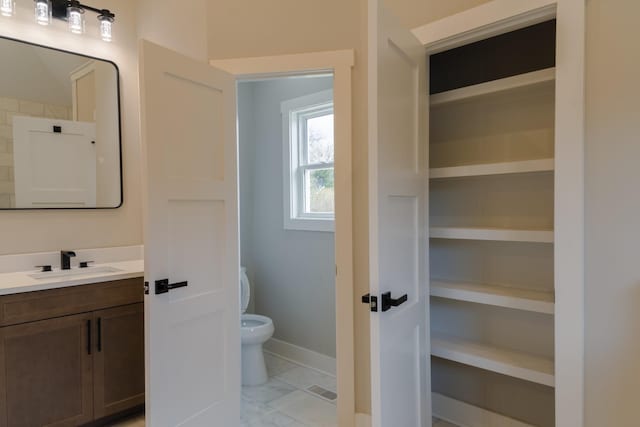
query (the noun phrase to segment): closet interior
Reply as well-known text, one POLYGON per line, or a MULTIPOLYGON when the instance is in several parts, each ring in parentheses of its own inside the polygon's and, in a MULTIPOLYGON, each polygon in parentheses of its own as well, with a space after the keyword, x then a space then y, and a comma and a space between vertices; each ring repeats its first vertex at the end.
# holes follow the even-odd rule
POLYGON ((482 417, 496 421, 478 421, 473 425, 553 426, 555 414, 554 389, 554 212, 555 19, 445 51, 430 55, 429 161, 430 171, 430 301, 433 405, 436 416, 453 404, 472 408, 467 417, 482 417))

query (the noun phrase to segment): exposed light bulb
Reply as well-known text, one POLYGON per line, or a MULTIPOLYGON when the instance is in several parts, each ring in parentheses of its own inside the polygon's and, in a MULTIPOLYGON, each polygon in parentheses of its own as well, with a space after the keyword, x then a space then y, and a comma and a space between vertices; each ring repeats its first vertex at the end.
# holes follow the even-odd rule
POLYGON ((100 15, 97 17, 100 22, 100 34, 103 41, 107 42, 111 42, 113 38, 113 29, 114 15, 110 11, 106 10, 102 10, 100 15))
POLYGON ((13 0, 0 0, 0 14, 3 16, 10 17, 14 15, 15 11, 15 1, 13 0))
POLYGON ((75 5, 70 5, 67 10, 67 14, 68 26, 70 31, 75 34, 83 34, 85 30, 85 26, 84 11, 82 8, 75 5))
POLYGON ((49 25, 51 22, 51 13, 52 15, 51 0, 35 0, 35 19, 38 24, 43 25, 49 25))

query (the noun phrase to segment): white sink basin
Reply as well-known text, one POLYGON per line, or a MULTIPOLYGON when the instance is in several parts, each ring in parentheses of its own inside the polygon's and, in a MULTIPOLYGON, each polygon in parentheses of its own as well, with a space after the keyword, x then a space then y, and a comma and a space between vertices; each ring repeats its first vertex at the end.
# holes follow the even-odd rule
POLYGON ((69 277, 86 276, 90 276, 98 274, 113 273, 124 271, 114 267, 104 266, 100 266, 98 267, 76 268, 69 270, 57 270, 49 272, 44 272, 29 274, 28 276, 35 279, 66 278, 69 277))

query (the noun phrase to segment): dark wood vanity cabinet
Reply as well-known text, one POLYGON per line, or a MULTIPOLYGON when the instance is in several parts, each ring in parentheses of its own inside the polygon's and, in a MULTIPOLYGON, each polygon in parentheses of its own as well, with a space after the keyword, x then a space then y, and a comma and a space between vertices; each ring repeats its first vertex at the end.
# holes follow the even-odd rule
POLYGON ((94 317, 96 329, 97 349, 93 360, 94 414, 95 418, 99 418, 123 411, 136 406, 144 404, 145 379, 144 352, 144 307, 143 302, 131 305, 102 310, 94 313, 94 317))
POLYGON ((40 321, 0 328, 0 395, 2 399, 0 426, 73 426, 82 424, 93 420, 93 387, 92 358, 88 351, 88 329, 93 314, 89 313, 40 321))
POLYGON ((142 278, 138 278, 51 290, 0 296, 0 427, 56 427, 77 426, 142 405, 144 401, 144 314, 142 278))

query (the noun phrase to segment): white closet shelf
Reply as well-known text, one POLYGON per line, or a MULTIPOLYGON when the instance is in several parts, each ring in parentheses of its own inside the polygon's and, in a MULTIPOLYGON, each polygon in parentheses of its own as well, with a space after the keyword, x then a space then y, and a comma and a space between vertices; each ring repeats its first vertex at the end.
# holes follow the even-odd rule
POLYGON ((456 425, 465 426, 471 425, 479 427, 535 427, 522 422, 488 410, 478 407, 472 405, 432 391, 432 399, 433 415, 437 418, 448 421, 456 425))
POLYGON ((498 163, 470 165, 450 167, 435 168, 431 168, 429 173, 431 179, 483 176, 525 173, 549 172, 554 170, 554 158, 549 159, 542 159, 519 161, 498 163))
POLYGON ((554 364, 553 360, 541 357, 499 348, 470 341, 440 336, 431 336, 431 354, 434 356, 497 373, 548 386, 553 388, 555 383, 554 372, 554 364))
POLYGON ((460 101, 490 94, 522 88, 555 80, 555 67, 518 75, 474 85, 452 90, 436 94, 430 96, 430 102, 431 106, 436 106, 460 101))
POLYGON ((430 292, 431 296, 488 305, 547 314, 554 314, 554 297, 551 292, 535 291, 502 286, 459 282, 432 280, 430 286, 430 292))
POLYGON ((478 240, 505 241, 543 243, 553 243, 554 239, 554 232, 550 230, 527 230, 494 228, 480 228, 442 227, 430 227, 430 238, 478 240))

